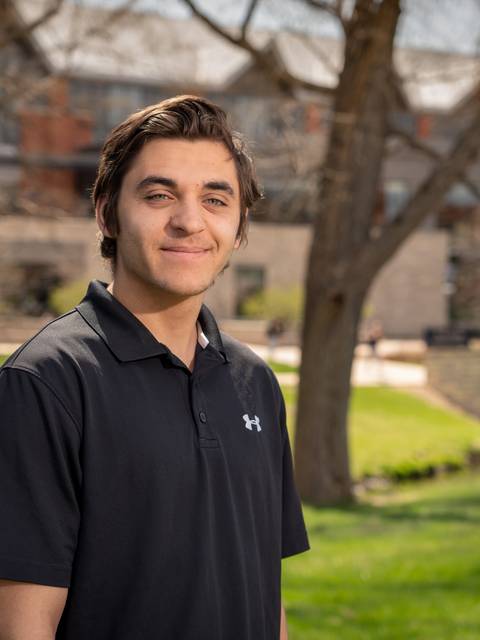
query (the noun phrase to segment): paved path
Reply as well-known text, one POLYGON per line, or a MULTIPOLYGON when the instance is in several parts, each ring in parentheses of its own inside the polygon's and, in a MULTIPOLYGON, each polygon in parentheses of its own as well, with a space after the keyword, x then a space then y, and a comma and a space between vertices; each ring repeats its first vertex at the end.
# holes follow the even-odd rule
MULTIPOLYGON (((422 365, 397 362, 367 356, 357 355, 354 360, 352 372, 352 384, 358 386, 374 386, 383 385, 397 387, 421 387, 427 384, 426 368, 422 365)), ((274 356, 276 361, 296 366, 300 363, 300 350, 296 347, 279 346, 275 350, 274 356)), ((282 384, 298 384, 298 373, 280 373, 276 375, 282 384)), ((268 350, 267 346, 250 344, 249 346, 259 355, 263 358, 267 358, 268 350)))
POLYGON ((18 344, 8 343, 1 343, 0 341, 0 355, 7 355, 11 353, 17 349, 19 345, 18 344))

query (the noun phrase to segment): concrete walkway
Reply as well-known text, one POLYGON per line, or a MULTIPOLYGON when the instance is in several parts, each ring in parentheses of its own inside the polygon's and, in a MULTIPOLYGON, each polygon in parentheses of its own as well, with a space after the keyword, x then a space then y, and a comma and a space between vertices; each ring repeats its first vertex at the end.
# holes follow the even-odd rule
MULTIPOLYGON (((377 386, 382 385, 396 387, 421 387, 427 384, 426 368, 422 365, 396 362, 364 355, 355 355, 352 371, 352 384, 358 386, 377 386)), ((300 351, 298 347, 288 346, 280 346, 275 348, 274 357, 275 361, 280 362, 294 366, 298 366, 300 359, 300 351)), ((276 375, 281 384, 294 385, 298 383, 298 373, 280 373, 276 375)), ((248 344, 260 357, 266 359, 268 354, 267 346, 248 344)))
POLYGON ((0 355, 8 355, 12 353, 20 346, 19 344, 9 343, 1 343, 0 341, 0 355))

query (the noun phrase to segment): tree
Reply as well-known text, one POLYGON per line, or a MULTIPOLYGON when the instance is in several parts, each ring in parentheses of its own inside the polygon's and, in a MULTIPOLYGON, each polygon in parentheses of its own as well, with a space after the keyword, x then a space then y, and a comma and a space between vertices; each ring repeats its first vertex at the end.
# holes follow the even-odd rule
POLYGON ((18 190, 18 186, 0 189, 0 210, 35 215, 62 216, 72 212, 60 198, 45 202, 48 197, 47 190, 35 186, 43 181, 46 173, 56 176, 60 192, 64 176, 61 156, 66 153, 67 144, 55 132, 61 117, 70 118, 70 132, 77 125, 85 130, 86 119, 68 108, 69 97, 66 79, 75 69, 77 52, 83 47, 100 39, 109 42, 111 30, 135 19, 133 11, 138 0, 118 0, 116 7, 87 12, 81 0, 74 2, 63 0, 0 0, 0 147, 12 147, 8 150, 0 148, 0 162, 21 167, 27 189, 18 190), (26 129, 42 132, 45 149, 39 148, 37 143, 32 144, 31 136, 25 136, 26 129), (48 138, 56 138, 56 144, 46 144, 48 138), (46 29, 48 46, 44 46, 46 29), (64 150, 59 152, 58 145, 64 150))
POLYGON ((466 127, 449 150, 443 154, 438 153, 408 132, 397 127, 390 115, 398 109, 407 110, 408 106, 403 98, 402 85, 393 61, 395 38, 404 4, 399 0, 358 0, 354 2, 307 0, 309 5, 335 16, 343 32, 344 60, 336 88, 318 87, 292 76, 267 52, 254 46, 248 36, 248 30, 259 1, 252 0, 237 35, 203 12, 193 0, 184 0, 194 14, 218 34, 248 51, 259 68, 275 80, 282 91, 291 95, 300 89, 332 94, 332 120, 327 153, 319 179, 320 195, 313 225, 313 237, 308 262, 301 343, 302 349, 295 442, 295 463, 297 483, 302 499, 312 504, 319 505, 351 501, 353 497, 348 452, 347 418, 350 390, 350 376, 361 311, 369 288, 377 273, 428 215, 436 210, 454 183, 462 179, 476 192, 474 185, 465 176, 466 171, 476 158, 480 148, 480 104, 477 90, 471 100, 472 114, 466 127), (432 163, 430 173, 395 218, 380 225, 373 218, 388 141, 395 137, 428 155, 432 163))

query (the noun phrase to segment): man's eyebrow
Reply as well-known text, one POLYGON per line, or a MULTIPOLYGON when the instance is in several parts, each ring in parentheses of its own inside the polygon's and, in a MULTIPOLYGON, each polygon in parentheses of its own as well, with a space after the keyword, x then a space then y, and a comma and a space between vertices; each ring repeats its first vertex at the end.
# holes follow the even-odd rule
MULTIPOLYGON (((151 185, 160 185, 175 189, 178 189, 178 183, 174 180, 165 176, 155 175, 149 175, 143 179, 136 185, 135 190, 138 192, 151 185)), ((225 181, 214 180, 203 183, 203 189, 211 189, 215 191, 223 191, 234 197, 234 190, 229 182, 225 181)))
POLYGON ((135 190, 138 192, 149 186, 154 185, 162 185, 171 188, 177 188, 177 182, 173 179, 158 175, 149 175, 140 181, 136 186, 135 190))
POLYGON ((234 191, 232 187, 229 182, 223 181, 209 181, 205 183, 204 182, 203 187, 207 189, 211 189, 215 191, 223 191, 227 193, 233 197, 234 195, 234 191))

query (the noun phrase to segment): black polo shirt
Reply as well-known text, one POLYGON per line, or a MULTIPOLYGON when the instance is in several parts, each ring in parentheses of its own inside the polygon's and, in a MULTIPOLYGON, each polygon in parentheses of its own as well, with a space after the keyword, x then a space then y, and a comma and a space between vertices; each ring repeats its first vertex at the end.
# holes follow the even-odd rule
POLYGON ((309 549, 299 500, 294 485, 284 402, 277 380, 269 367, 244 344, 220 332, 211 311, 203 304, 198 321, 208 341, 198 342, 193 372, 107 291, 105 282, 92 281, 85 298, 76 308, 48 325, 10 357, 0 371, 0 578, 70 588, 56 637, 62 640, 278 640, 279 634, 281 558, 309 549))

